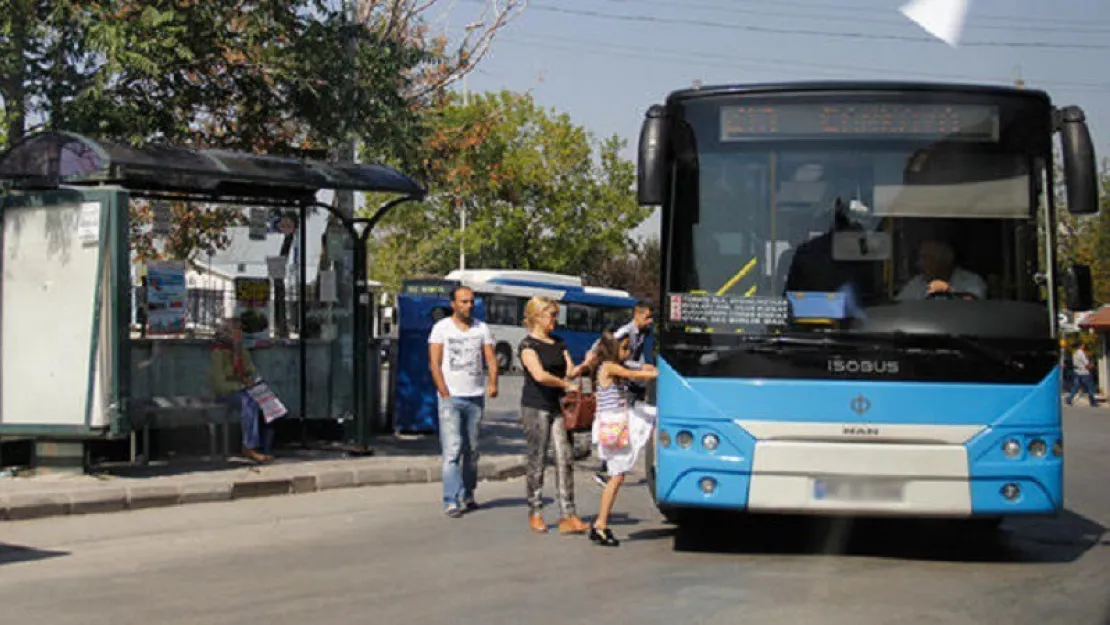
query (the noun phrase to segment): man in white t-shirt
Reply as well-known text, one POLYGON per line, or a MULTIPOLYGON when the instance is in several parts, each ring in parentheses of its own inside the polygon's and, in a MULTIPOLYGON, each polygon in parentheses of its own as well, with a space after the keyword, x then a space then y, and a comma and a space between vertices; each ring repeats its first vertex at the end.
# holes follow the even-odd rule
POLYGON ((455 519, 464 512, 478 507, 475 497, 477 478, 479 429, 484 410, 484 395, 488 392, 491 397, 496 397, 498 372, 492 333, 487 325, 473 318, 474 294, 470 288, 460 286, 453 290, 451 296, 452 315, 435 323, 428 340, 430 368, 438 394, 439 434, 443 458, 443 502, 445 513, 455 519), (482 366, 483 358, 489 373, 488 383, 482 366))
POLYGON ((897 295, 899 301, 926 299, 930 296, 936 295, 961 299, 987 299, 987 287, 985 281, 978 275, 957 266, 954 250, 947 243, 937 240, 925 240, 919 249, 918 266, 921 273, 911 278, 897 295))

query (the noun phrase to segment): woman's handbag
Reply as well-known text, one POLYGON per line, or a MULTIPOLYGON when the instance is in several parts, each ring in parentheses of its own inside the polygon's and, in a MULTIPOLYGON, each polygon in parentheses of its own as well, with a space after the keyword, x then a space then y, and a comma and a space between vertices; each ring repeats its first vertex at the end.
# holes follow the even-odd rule
POLYGON ((564 419, 565 429, 569 432, 591 431, 596 411, 596 399, 593 392, 583 392, 581 388, 577 391, 567 392, 561 400, 561 411, 564 419))

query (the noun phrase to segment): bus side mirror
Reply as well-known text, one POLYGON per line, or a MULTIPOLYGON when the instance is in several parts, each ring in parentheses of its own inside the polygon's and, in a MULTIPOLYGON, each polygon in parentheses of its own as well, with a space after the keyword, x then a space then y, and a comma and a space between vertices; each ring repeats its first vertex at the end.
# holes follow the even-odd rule
POLYGON ((1057 111, 1057 126, 1061 134, 1062 150, 1068 209, 1070 213, 1079 215, 1096 214, 1099 208, 1099 183, 1092 142, 1083 110, 1076 106, 1069 106, 1057 111))
POLYGON ((1066 304, 1068 309, 1072 311, 1087 311, 1094 308, 1094 303, 1091 270, 1089 266, 1080 264, 1073 264, 1068 270, 1064 286, 1066 295, 1066 304))
POLYGON ((647 110, 640 134, 638 150, 637 189, 638 204, 658 206, 663 204, 666 194, 667 169, 666 164, 667 129, 668 123, 663 106, 654 105, 647 110))

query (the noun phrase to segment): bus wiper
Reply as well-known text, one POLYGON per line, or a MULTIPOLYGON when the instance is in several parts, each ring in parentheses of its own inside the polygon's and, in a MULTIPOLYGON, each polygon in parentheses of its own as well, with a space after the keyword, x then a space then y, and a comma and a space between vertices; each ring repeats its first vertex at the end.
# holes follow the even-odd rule
POLYGON ((813 338, 773 336, 771 337, 746 337, 738 344, 710 346, 699 346, 677 345, 673 346, 682 349, 695 349, 704 353, 699 357, 700 364, 710 364, 738 354, 755 354, 778 355, 797 351, 831 349, 850 349, 856 351, 873 350, 873 346, 859 344, 855 342, 840 340, 830 337, 813 338))
POLYGON ((1024 363, 1018 360, 1011 358, 1005 351, 992 346, 975 337, 963 334, 947 335, 961 346, 997 364, 1013 369, 1020 370, 1024 370, 1024 363))

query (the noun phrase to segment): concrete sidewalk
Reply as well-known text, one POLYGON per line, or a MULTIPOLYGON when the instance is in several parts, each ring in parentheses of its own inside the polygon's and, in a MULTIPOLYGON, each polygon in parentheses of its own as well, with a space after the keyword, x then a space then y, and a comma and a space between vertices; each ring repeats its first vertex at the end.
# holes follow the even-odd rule
MULTIPOLYGON (((194 459, 183 459, 140 467, 125 465, 100 468, 88 475, 40 474, 23 477, 0 477, 0 520, 19 520, 61 515, 98 513, 255 497, 305 493, 341 488, 441 481, 442 473, 438 437, 432 436, 382 436, 371 442, 374 455, 354 457, 337 450, 279 450, 275 462, 258 466, 243 460, 205 462, 194 459)), ((483 423, 479 480, 502 480, 525 474, 525 441, 519 423, 503 414, 483 423)))

